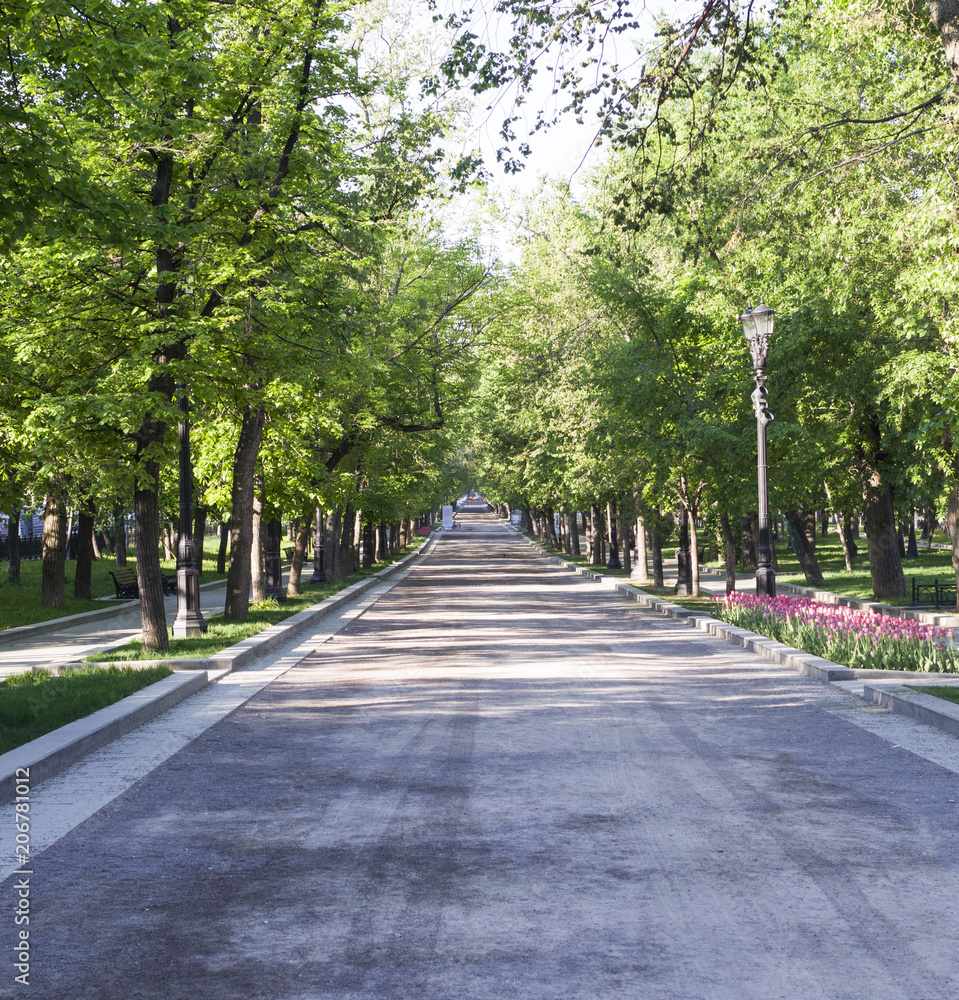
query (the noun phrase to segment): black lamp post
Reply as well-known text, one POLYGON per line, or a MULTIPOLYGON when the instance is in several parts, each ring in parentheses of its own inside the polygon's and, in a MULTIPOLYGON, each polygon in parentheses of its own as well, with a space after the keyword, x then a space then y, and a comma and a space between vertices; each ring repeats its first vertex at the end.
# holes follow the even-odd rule
POLYGON ((200 606, 199 575, 195 560, 196 551, 192 533, 192 466, 190 452, 189 417, 189 402, 186 387, 181 385, 178 389, 179 436, 179 536, 177 558, 177 614, 172 627, 174 637, 181 638, 199 635, 207 631, 207 624, 202 615, 200 606))
POLYGON ((776 593, 775 572, 773 568, 770 535, 766 442, 766 427, 774 419, 768 408, 767 401, 765 366, 773 327, 775 311, 761 301, 760 305, 743 313, 740 318, 751 355, 756 386, 751 398, 753 402, 757 420, 758 452, 758 500, 759 534, 758 566, 756 576, 756 595, 774 597, 776 593))

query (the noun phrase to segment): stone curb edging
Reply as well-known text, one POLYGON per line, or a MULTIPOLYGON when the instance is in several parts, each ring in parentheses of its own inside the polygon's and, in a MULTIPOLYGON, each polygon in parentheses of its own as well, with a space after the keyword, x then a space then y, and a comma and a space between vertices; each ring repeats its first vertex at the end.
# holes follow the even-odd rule
MULTIPOLYGON (((923 694, 906 686, 888 687, 866 684, 864 688, 864 699, 869 702, 942 730, 954 736, 959 736, 959 705, 937 697, 923 694)), ((959 685, 959 681, 946 679, 956 675, 938 675, 937 682, 947 683, 951 686, 959 685)), ((923 675, 930 678, 937 677, 937 675, 923 675)))
MULTIPOLYGON (((685 622, 692 627, 752 652, 766 660, 783 666, 823 683, 853 680, 881 680, 899 685, 906 679, 918 684, 932 684, 959 685, 959 676, 952 674, 850 668, 788 646, 764 636, 727 624, 701 612, 691 610, 646 593, 637 587, 566 561, 545 551, 540 545, 518 532, 529 545, 539 551, 545 558, 577 573, 604 584, 637 601, 642 607, 685 622)), ((898 686, 891 690, 887 685, 867 684, 863 686, 865 700, 959 736, 959 705, 898 686)))
MULTIPOLYGON (((67 628, 88 622, 110 619, 139 606, 139 600, 112 600, 117 602, 105 608, 62 617, 8 629, 0 630, 0 645, 42 634, 58 631, 62 628, 67 628)), ((219 580, 200 585, 201 590, 225 585, 226 580, 219 580)))
POLYGON ((9 803, 15 796, 17 776, 27 769, 31 786, 54 775, 89 754, 156 717, 169 708, 205 687, 211 682, 207 671, 192 671, 171 675, 119 701, 12 750, 0 756, 0 804, 9 803))
MULTIPOLYGON (((14 796, 18 769, 28 768, 31 786, 53 776, 94 751, 156 717, 193 694, 264 653, 268 652, 297 632, 319 621, 393 574, 429 554, 440 536, 433 534, 420 548, 368 577, 275 625, 213 655, 206 660, 180 661, 206 665, 197 669, 183 669, 107 707, 57 729, 0 756, 0 805, 10 802, 14 796)), ((159 663, 172 666, 178 661, 129 661, 140 668, 159 663)))

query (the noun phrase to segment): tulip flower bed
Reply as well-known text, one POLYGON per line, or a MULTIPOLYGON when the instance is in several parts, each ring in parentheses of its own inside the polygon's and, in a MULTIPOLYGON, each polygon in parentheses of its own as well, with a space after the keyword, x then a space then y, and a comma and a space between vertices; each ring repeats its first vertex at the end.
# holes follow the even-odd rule
POLYGON ((728 623, 763 635, 806 652, 853 668, 921 671, 928 672, 959 672, 959 657, 953 648, 951 631, 905 619, 816 602, 809 599, 780 596, 772 598, 733 592, 717 599, 713 616, 728 623))

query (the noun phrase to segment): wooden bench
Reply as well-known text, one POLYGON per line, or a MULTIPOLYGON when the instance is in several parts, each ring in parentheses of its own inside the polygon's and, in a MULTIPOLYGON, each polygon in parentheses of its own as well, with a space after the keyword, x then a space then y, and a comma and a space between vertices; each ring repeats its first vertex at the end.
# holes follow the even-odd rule
MULTIPOLYGON (((117 599, 139 599, 138 583, 135 571, 127 567, 118 567, 108 573, 114 578, 117 599)), ((162 590, 164 595, 172 595, 177 593, 177 584, 176 577, 163 575, 162 580, 162 590)))

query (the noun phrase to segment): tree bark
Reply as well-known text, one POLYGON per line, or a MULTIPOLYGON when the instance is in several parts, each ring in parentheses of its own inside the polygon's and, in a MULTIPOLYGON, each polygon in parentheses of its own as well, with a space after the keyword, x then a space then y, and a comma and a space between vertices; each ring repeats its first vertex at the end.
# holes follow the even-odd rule
POLYGON ((806 584, 811 587, 823 587, 824 579, 813 549, 809 544, 805 529, 808 522, 805 517, 795 510, 787 510, 782 513, 792 529, 791 536, 794 546, 798 547, 797 556, 805 576, 806 584))
POLYGON ((204 551, 204 547, 207 519, 207 507, 198 504, 195 509, 195 516, 194 523, 193 538, 195 549, 195 566, 201 577, 203 572, 204 551))
POLYGON ((581 556, 581 546, 578 522, 578 511, 573 511, 570 515, 569 525, 570 547, 571 555, 576 556, 581 556))
POLYGON ((951 540, 951 559, 957 586, 957 611, 959 611, 959 480, 948 495, 947 508, 945 520, 947 530, 951 540))
POLYGON ((224 617, 229 620, 244 620, 248 616, 251 584, 252 563, 254 482, 259 448, 265 417, 263 408, 247 406, 244 411, 240 432, 234 455, 233 478, 231 497, 231 546, 224 617))
POLYGON ((725 552, 725 593, 731 593, 736 591, 736 542, 727 513, 721 513, 720 522, 725 552))
POLYGON ((951 75, 954 83, 959 85, 959 3, 955 0, 926 0, 926 7, 930 17, 940 36, 951 75))
POLYGON ((42 551, 41 586, 41 606, 54 608, 61 607, 65 604, 65 571, 67 536, 66 531, 67 518, 64 500, 60 495, 47 494, 44 506, 44 521, 42 551))
POLYGON ((757 560, 756 547, 752 527, 752 516, 744 516, 740 518, 740 528, 742 563, 742 568, 747 571, 757 569, 757 560))
POLYGON ((339 553, 341 538, 341 531, 342 507, 337 506, 331 510, 326 518, 323 531, 324 535, 324 563, 327 580, 332 583, 337 581, 341 578, 340 574, 341 564, 339 553))
POLYGON ((895 600, 906 597, 908 592, 899 551, 898 527, 895 514, 891 485, 884 483, 879 473, 875 472, 864 484, 864 500, 863 521, 866 533, 874 600, 879 601, 895 600))
POLYGON ((688 520, 690 540, 691 578, 691 597, 700 597, 700 582, 698 534, 695 522, 695 517, 694 512, 690 510, 688 513, 688 520))
POLYGON ((226 559, 230 536, 230 518, 220 523, 219 542, 216 569, 217 574, 224 574, 226 571, 226 559))
POLYGON ((8 558, 8 582, 15 585, 19 585, 21 564, 20 551, 20 539, 19 535, 20 525, 20 507, 10 513, 8 524, 7 550, 8 558))
POLYGON ((265 571, 265 528, 263 514, 265 503, 265 483, 262 474, 255 476, 255 485, 253 507, 251 553, 251 603, 260 603, 266 600, 265 571))
POLYGON ((293 549, 294 549, 287 589, 287 596, 295 596, 301 594, 301 582, 302 568, 305 561, 312 533, 314 510, 311 505, 310 507, 304 507, 300 517, 297 522, 293 549))
MULTIPOLYGON (((134 507, 137 551, 136 568, 140 601, 142 631, 144 648, 151 650, 166 650, 169 646, 159 553, 159 527, 158 463, 153 459, 142 461, 142 471, 137 477, 134 489, 134 507)), ((162 442, 162 424, 155 424, 148 416, 143 424, 159 435, 162 442)))
POLYGON ((645 521, 641 516, 636 518, 636 560, 630 575, 633 580, 640 583, 649 583, 645 521))
POLYGON ((73 596, 78 599, 92 600, 92 574, 94 527, 94 512, 91 505, 87 503, 78 511, 78 529, 75 576, 73 596))
POLYGON ((590 509, 590 546, 589 561, 591 565, 598 566, 602 565, 602 555, 601 534, 602 530, 598 507, 594 505, 590 509))
POLYGON ((660 530, 658 517, 652 519, 649 531, 650 537, 650 550, 653 572, 653 582, 655 587, 664 588, 664 581, 662 547, 662 535, 660 530))

